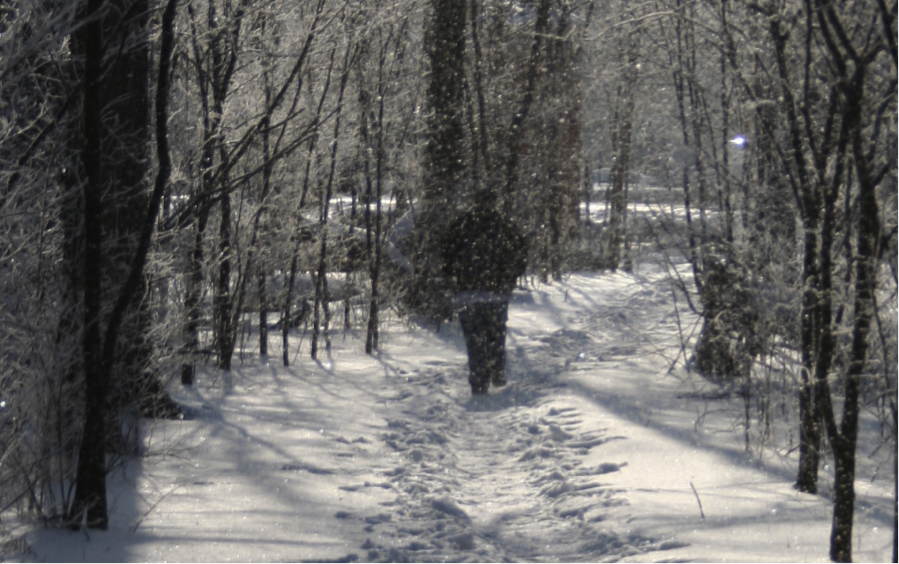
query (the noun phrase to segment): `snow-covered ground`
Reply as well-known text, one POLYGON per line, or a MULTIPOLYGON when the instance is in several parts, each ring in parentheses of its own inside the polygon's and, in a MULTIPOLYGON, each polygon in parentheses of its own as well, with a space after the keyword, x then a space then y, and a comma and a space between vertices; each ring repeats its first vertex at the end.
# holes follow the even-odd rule
MULTIPOLYGON (((660 274, 647 267, 639 273, 573 274, 563 282, 516 290, 510 312, 509 385, 484 397, 471 397, 463 342, 457 324, 446 327, 438 334, 393 320, 386 321, 378 357, 363 354, 364 334, 336 332, 328 360, 312 361, 306 353, 310 339, 295 333, 292 367, 282 368, 275 338, 269 362, 251 354, 228 375, 206 369, 195 388, 172 390, 196 415, 192 420, 145 423, 146 456, 110 478, 111 530, 76 532, 39 528, 27 531, 25 561, 725 561, 770 562, 828 561, 831 505, 828 498, 799 494, 792 488, 796 463, 785 427, 771 435, 770 446, 758 447, 758 428, 752 427, 752 455, 745 452, 742 426, 743 399, 718 399, 719 389, 668 365, 679 352, 679 324, 687 331, 693 321, 675 313, 670 288, 660 274)), ((854 548, 857 561, 889 561, 892 544, 892 470, 887 446, 868 457, 879 442, 876 425, 868 424, 861 443, 854 548)), ((832 480, 823 468, 822 483, 832 480)))

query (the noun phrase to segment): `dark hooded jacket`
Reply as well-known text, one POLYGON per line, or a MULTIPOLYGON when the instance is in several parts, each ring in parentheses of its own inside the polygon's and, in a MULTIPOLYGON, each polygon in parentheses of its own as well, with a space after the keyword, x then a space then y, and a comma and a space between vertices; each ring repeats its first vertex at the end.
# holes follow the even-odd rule
POLYGON ((526 240, 517 226, 492 209, 481 207, 457 217, 450 225, 443 237, 444 274, 454 281, 454 291, 459 292, 490 292, 508 294, 513 290, 516 280, 525 273, 527 262, 526 240))

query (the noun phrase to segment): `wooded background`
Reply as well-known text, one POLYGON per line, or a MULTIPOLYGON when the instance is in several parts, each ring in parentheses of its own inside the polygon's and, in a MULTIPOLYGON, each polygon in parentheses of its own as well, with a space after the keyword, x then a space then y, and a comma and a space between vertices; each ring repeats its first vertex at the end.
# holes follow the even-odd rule
POLYGON ((800 491, 816 493, 821 456, 832 456, 836 471, 832 559, 851 560, 854 461, 860 410, 876 411, 886 443, 896 450, 897 198, 897 3, 884 0, 646 0, 0 0, 0 512, 13 508, 57 524, 106 528, 106 473, 136 452, 138 418, 184 416, 165 386, 193 384, 198 362, 229 370, 239 343, 256 342, 255 354, 277 353, 289 364, 289 332, 309 330, 313 357, 329 347, 334 331, 358 327, 366 330, 366 353, 378 352, 380 319, 386 310, 432 329, 452 315, 436 243, 448 221, 484 189, 497 193, 502 211, 520 225, 529 239, 529 275, 548 283, 573 270, 631 269, 644 260, 668 267, 676 297, 703 320, 691 333, 685 328, 680 364, 724 385, 740 387, 746 401, 746 448, 750 449, 749 424, 797 406, 800 491))

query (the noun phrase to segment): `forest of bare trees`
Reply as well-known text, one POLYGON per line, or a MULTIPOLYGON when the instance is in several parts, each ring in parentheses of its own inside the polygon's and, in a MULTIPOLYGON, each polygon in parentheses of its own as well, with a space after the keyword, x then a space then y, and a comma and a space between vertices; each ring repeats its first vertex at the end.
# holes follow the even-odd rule
POLYGON ((640 261, 657 261, 668 269, 676 299, 703 319, 692 333, 685 327, 679 364, 725 386, 740 388, 746 403, 747 450, 750 419, 776 416, 775 402, 796 405, 797 489, 815 494, 821 465, 830 459, 835 469, 832 559, 850 561, 859 413, 877 412, 885 442, 897 449, 897 2, 886 0, 645 0, 78 0, 0 0, 0 513, 13 508, 58 526, 107 528, 106 474, 136 455, 138 419, 187 417, 165 390, 190 385, 203 362, 228 372, 252 339, 254 355, 280 352, 283 365, 291 363, 288 335, 308 331, 314 357, 329 349, 333 334, 356 326, 367 333, 365 352, 378 353, 380 321, 387 311, 433 331, 451 314, 436 243, 449 220, 481 190, 491 190, 528 237, 529 274, 548 283, 574 270, 631 269, 640 261), (636 203, 651 207, 653 220, 628 214, 636 203))

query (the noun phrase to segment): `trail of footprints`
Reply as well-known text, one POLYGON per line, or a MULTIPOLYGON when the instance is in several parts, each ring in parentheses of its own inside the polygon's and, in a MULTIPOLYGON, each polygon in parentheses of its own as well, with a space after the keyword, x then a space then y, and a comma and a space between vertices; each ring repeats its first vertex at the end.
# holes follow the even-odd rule
MULTIPOLYGON (((519 397, 532 399, 519 404, 500 394, 474 399, 453 399, 445 374, 430 367, 408 379, 398 397, 404 405, 404 419, 390 421, 379 439, 392 455, 390 466, 379 470, 380 481, 342 488, 351 492, 362 487, 380 487, 392 491, 394 499, 382 503, 383 509, 379 514, 357 517, 343 513, 339 518, 356 518, 370 536, 362 546, 364 561, 498 560, 538 560, 555 559, 582 560, 610 559, 657 549, 652 540, 634 536, 622 537, 606 530, 602 523, 608 508, 626 503, 620 492, 603 483, 602 476, 623 468, 627 463, 607 462, 592 466, 584 464, 584 457, 596 447, 616 438, 597 430, 584 430, 581 415, 575 408, 562 406, 526 389, 519 397)), ((463 375, 448 376, 464 381, 463 375)))

